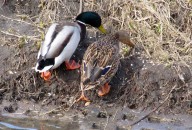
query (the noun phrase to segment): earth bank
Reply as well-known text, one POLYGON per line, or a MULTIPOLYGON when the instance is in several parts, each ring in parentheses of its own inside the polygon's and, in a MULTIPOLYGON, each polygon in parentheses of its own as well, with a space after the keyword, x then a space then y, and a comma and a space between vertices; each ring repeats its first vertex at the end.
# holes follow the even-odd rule
MULTIPOLYGON (((47 23, 42 22, 45 18, 42 13, 48 9, 53 11, 57 14, 61 11, 60 14, 65 13, 63 19, 55 14, 55 21, 70 20, 78 13, 79 2, 67 2, 70 6, 61 8, 58 4, 54 3, 27 0, 25 1, 8 1, 0 8, 0 26, 1 30, 0 37, 1 41, 0 54, 1 63, 0 61, 0 92, 1 114, 16 113, 21 113, 24 115, 46 119, 52 117, 62 118, 70 112, 69 117, 76 114, 80 117, 89 119, 93 118, 97 127, 103 129, 112 126, 116 129, 124 129, 121 127, 127 126, 127 121, 133 122, 161 105, 161 107, 153 115, 160 114, 158 121, 153 121, 154 117, 149 117, 147 118, 149 122, 162 122, 163 117, 161 114, 183 114, 190 117, 192 112, 192 88, 191 63, 183 64, 175 61, 171 65, 156 61, 143 54, 146 48, 137 44, 135 49, 131 50, 124 50, 121 60, 121 64, 117 73, 110 83, 112 87, 111 92, 106 96, 102 98, 98 97, 96 93, 96 89, 85 92, 86 94, 92 101, 90 106, 86 107, 84 102, 73 104, 74 100, 80 96, 80 70, 66 71, 64 65, 53 71, 53 78, 48 82, 43 81, 38 73, 35 73, 33 68, 35 64, 37 55, 38 49, 43 37, 45 29, 50 21, 47 23), (128 111, 145 111, 139 115, 135 113, 124 114, 128 111), (107 124, 115 122, 116 126, 107 124), (120 122, 115 120, 117 115, 120 122), (99 123, 103 124, 98 126, 99 123)), ((81 63, 82 57, 88 45, 94 42, 102 35, 97 33, 97 31, 88 28, 88 34, 86 40, 81 43, 72 58, 81 63)), ((92 126, 94 122, 89 123, 87 126, 92 126)), ((45 13, 49 13, 50 17, 54 16, 49 12, 45 13)), ((190 128, 189 123, 185 128, 190 128)), ((180 125, 184 125, 184 123, 177 123, 180 125)), ((114 31, 109 27, 107 26, 108 29, 114 31)), ((157 129, 158 127, 152 128, 157 129)))

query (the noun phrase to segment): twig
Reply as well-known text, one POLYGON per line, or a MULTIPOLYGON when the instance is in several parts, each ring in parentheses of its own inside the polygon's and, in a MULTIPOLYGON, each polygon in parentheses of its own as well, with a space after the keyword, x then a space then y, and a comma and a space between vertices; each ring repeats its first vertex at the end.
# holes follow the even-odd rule
POLYGON ((109 18, 121 23, 123 22, 117 18, 110 16, 109 17, 109 18))
POLYGON ((12 21, 17 21, 18 22, 27 24, 32 26, 41 28, 41 27, 32 23, 27 22, 22 20, 10 18, 6 16, 2 15, 0 15, 0 16, 12 21))
POLYGON ((91 6, 91 10, 93 10, 94 4, 94 0, 92 0, 91 6))
MULTIPOLYGON (((0 31, 2 33, 6 35, 12 36, 15 37, 20 38, 24 37, 24 36, 10 33, 6 31, 0 31)), ((38 36, 26 36, 27 38, 35 41, 37 40, 41 40, 36 37, 40 37, 38 36)))
POLYGON ((6 0, 3 0, 2 6, 4 6, 6 4, 6 0))
POLYGON ((107 114, 107 119, 106 123, 104 127, 104 130, 106 130, 106 128, 109 122, 109 117, 107 112, 105 108, 106 116, 107 114))
POLYGON ((117 109, 113 118, 112 120, 113 122, 117 114, 118 110, 119 109, 117 109))
POLYGON ((161 104, 150 112, 143 117, 138 120, 134 122, 130 125, 128 126, 132 126, 138 123, 149 116, 151 114, 156 111, 162 106, 163 106, 164 103, 169 99, 171 92, 175 89, 177 85, 174 85, 170 91, 167 96, 161 104))
POLYGON ((0 31, 1 33, 12 36, 19 38, 21 38, 23 36, 15 34, 14 34, 4 31, 0 31))
MULTIPOLYGON (((38 115, 41 116, 54 112, 56 110, 61 108, 67 104, 64 104, 60 106, 51 110, 41 114, 38 115)), ((74 101, 68 108, 64 109, 64 111, 69 111, 69 109, 77 102, 74 101)))
POLYGON ((39 116, 43 116, 47 114, 49 114, 57 110, 58 109, 62 108, 65 104, 64 104, 60 106, 51 110, 41 114, 39 114, 39 116))
POLYGON ((82 13, 83 11, 83 0, 80 0, 79 13, 78 14, 82 13))
POLYGON ((140 22, 140 21, 144 21, 151 18, 151 16, 146 17, 135 20, 135 21, 140 22))
MULTIPOLYGON (((64 104, 60 106, 51 110, 41 114, 38 115, 41 116, 52 113, 52 112, 56 111, 56 110, 61 108, 67 104, 64 104)), ((77 102, 73 102, 69 107, 64 110, 67 111, 77 102)))

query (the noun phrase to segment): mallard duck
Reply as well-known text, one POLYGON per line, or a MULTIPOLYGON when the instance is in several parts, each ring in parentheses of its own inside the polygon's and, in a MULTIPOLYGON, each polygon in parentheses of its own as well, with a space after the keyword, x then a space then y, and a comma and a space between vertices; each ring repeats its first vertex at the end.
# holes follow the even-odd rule
POLYGON ((118 66, 120 62, 120 57, 119 52, 120 48, 119 45, 119 41, 130 46, 130 47, 134 47, 134 44, 130 41, 129 36, 127 32, 123 30, 122 30, 112 34, 111 34, 105 37, 90 45, 86 51, 84 55, 81 67, 81 92, 82 90, 81 96, 77 101, 76 99, 77 102, 81 100, 90 101, 86 96, 85 98, 84 91, 94 88, 99 87, 98 96, 102 97, 103 96, 107 94, 110 90, 110 86, 108 84, 117 71, 118 70, 118 66))
POLYGON ((88 11, 82 13, 77 16, 74 22, 70 23, 62 23, 64 24, 53 23, 49 28, 45 36, 45 38, 38 53, 37 62, 35 69, 36 71, 41 73, 41 77, 45 80, 49 80, 51 76, 51 74, 49 70, 57 68, 59 66, 65 61, 66 66, 67 70, 71 70, 75 69, 80 68, 80 65, 73 60, 70 61, 71 56, 72 56, 81 40, 84 39, 86 31, 86 26, 87 24, 99 29, 101 32, 106 33, 106 31, 103 27, 101 23, 101 18, 96 12, 92 12, 88 11))

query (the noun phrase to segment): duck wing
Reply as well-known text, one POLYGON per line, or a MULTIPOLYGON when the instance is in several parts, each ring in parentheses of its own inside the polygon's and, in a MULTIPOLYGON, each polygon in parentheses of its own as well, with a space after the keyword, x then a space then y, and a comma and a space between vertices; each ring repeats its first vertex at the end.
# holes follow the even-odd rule
POLYGON ((53 24, 52 24, 48 30, 47 34, 46 34, 44 42, 42 44, 40 51, 40 55, 45 59, 50 58, 54 58, 58 56, 63 50, 68 43, 72 36, 74 31, 75 26, 76 28, 75 24, 70 25, 67 24, 63 25, 55 23, 53 24))
POLYGON ((38 54, 38 60, 40 56, 42 57, 46 57, 45 56, 47 53, 53 40, 56 36, 58 32, 55 31, 57 26, 59 25, 57 23, 53 23, 49 28, 45 36, 45 40, 42 42, 41 47, 38 54))
POLYGON ((85 87, 84 89, 86 90, 90 89, 89 86, 94 86, 92 85, 98 86, 102 85, 107 82, 109 82, 112 77, 113 77, 117 70, 119 62, 119 45, 117 44, 111 44, 104 42, 100 41, 99 43, 94 43, 89 46, 85 54, 83 59, 82 72, 81 81, 85 87), (87 85, 87 89, 86 87, 87 85))

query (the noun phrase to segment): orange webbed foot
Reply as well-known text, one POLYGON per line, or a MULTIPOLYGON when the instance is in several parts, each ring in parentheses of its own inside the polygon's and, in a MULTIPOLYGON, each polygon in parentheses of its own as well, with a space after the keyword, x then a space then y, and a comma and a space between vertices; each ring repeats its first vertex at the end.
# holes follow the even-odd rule
POLYGON ((49 80, 51 76, 51 72, 47 71, 48 72, 43 72, 41 73, 41 77, 46 81, 48 81, 49 80))
POLYGON ((80 68, 80 64, 75 62, 74 60, 70 60, 72 61, 67 62, 69 61, 65 61, 66 66, 67 70, 72 70, 80 68))
POLYGON ((79 99, 76 100, 76 102, 78 102, 82 100, 87 102, 91 102, 90 101, 88 98, 87 99, 83 93, 82 93, 79 99))
POLYGON ((98 96, 101 97, 109 93, 110 89, 110 85, 109 87, 108 83, 105 83, 104 86, 102 86, 98 92, 98 96))

